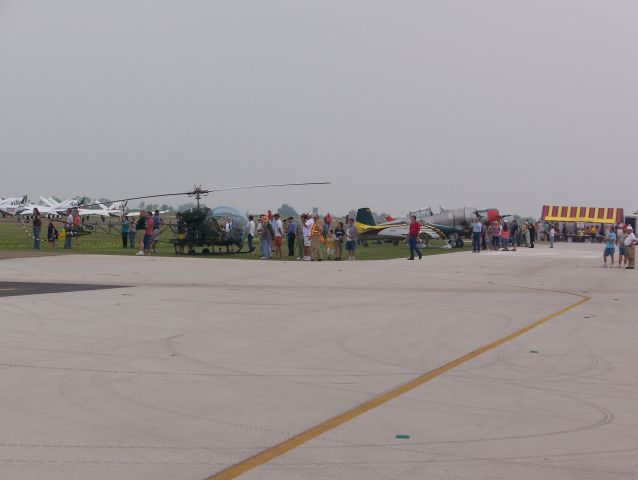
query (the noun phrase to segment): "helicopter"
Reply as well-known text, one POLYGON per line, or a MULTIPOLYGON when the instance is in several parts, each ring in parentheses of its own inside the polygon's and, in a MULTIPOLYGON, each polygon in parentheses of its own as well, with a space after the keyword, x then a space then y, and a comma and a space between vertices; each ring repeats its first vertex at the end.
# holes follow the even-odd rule
MULTIPOLYGON (((175 236, 167 241, 174 246, 176 255, 186 254, 191 255, 197 254, 197 249, 201 249, 200 253, 204 255, 222 254, 226 255, 240 253, 242 249, 245 231, 248 223, 246 215, 234 207, 222 206, 211 209, 200 204, 201 198, 209 194, 225 191, 244 189, 267 188, 332 184, 329 182, 305 182, 295 183, 253 185, 230 187, 215 189, 206 189, 197 184, 191 191, 133 197, 111 201, 106 203, 122 202, 125 206, 128 201, 171 196, 183 196, 194 197, 196 201, 196 207, 177 213, 178 223, 169 227, 175 236)), ((91 203, 81 207, 92 207, 91 203)))

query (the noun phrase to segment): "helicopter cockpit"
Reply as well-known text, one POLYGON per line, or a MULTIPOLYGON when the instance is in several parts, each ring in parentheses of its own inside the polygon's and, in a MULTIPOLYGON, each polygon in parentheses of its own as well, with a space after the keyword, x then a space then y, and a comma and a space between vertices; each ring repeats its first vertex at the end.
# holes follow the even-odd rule
POLYGON ((232 239, 236 244, 241 245, 243 236, 248 223, 246 215, 236 208, 231 206, 219 206, 209 211, 208 216, 215 219, 220 228, 222 235, 228 239, 232 239))

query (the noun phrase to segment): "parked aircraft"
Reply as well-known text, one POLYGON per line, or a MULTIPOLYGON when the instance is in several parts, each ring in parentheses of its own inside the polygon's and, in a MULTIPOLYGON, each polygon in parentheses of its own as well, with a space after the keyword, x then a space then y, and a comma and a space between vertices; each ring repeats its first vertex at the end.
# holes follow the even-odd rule
POLYGON ((415 215, 420 222, 431 224, 441 228, 447 227, 455 229, 456 233, 449 235, 451 243, 463 243, 462 237, 471 235, 470 229, 471 224, 477 216, 483 223, 491 223, 496 222, 511 215, 501 215, 498 209, 493 208, 480 210, 476 208, 465 207, 454 209, 446 209, 440 208, 439 214, 434 214, 430 208, 409 212, 410 215, 415 215))
POLYGON ((24 210, 27 203, 27 194, 22 197, 12 197, 4 199, 0 201, 0 211, 4 214, 13 216, 24 210))
MULTIPOLYGON (((376 223, 369 208, 359 208, 355 220, 355 226, 362 240, 385 240, 394 242, 395 244, 406 239, 408 235, 409 227, 409 223, 404 220, 392 219, 391 222, 379 224, 376 223)), ((448 235, 455 236, 456 230, 452 228, 435 226, 421 221, 421 241, 428 245, 431 240, 446 240, 452 247, 456 246, 456 238, 453 245, 448 235)), ((462 242, 457 246, 462 246, 462 242)))

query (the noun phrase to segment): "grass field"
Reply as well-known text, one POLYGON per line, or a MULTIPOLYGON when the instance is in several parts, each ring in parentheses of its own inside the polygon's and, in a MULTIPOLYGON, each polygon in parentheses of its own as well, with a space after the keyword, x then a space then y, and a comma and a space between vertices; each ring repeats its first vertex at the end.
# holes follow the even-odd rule
MULTIPOLYGON (((138 249, 123 249, 117 224, 109 230, 108 225, 103 225, 98 231, 85 236, 80 237, 80 248, 76 247, 74 239, 73 248, 70 252, 62 248, 63 242, 58 240, 55 250, 50 249, 46 241, 42 241, 41 254, 70 254, 133 255, 138 249)), ((22 224, 12 219, 0 219, 0 252, 34 252, 30 224, 22 224)), ((406 245, 379 244, 373 242, 367 247, 361 246, 357 248, 357 260, 376 260, 408 257, 408 250, 406 245)), ((173 246, 166 241, 172 237, 172 232, 168 229, 161 234, 159 250, 156 256, 174 256, 173 246)), ((468 246, 461 249, 448 249, 440 248, 443 242, 433 242, 432 248, 423 250, 424 255, 432 255, 459 252, 468 250, 468 246)), ((254 259, 258 257, 245 254, 225 256, 210 256, 210 258, 254 259)), ((41 237, 45 238, 48 221, 44 220, 41 237)), ((284 242, 283 252, 287 252, 287 248, 284 242)), ((290 259, 284 256, 283 260, 290 259)))

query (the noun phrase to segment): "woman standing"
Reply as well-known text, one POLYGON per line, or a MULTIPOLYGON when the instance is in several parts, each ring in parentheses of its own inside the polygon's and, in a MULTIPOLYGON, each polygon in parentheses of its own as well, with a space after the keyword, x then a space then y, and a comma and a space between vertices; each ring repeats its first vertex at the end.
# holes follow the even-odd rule
POLYGON ((510 235, 510 231, 509 227, 507 223, 504 223, 502 228, 501 235, 501 243, 503 247, 503 251, 509 251, 508 245, 509 243, 510 235))
POLYGON ((42 223, 39 217, 40 214, 38 209, 35 207, 33 211, 34 215, 32 225, 32 233, 34 240, 34 250, 40 250, 41 241, 40 236, 42 223))
POLYGON ((321 245, 324 241, 323 232, 323 227, 318 215, 315 215, 313 224, 311 228, 311 261, 322 261, 323 258, 321 245))

